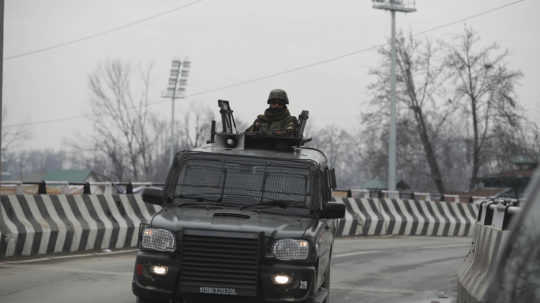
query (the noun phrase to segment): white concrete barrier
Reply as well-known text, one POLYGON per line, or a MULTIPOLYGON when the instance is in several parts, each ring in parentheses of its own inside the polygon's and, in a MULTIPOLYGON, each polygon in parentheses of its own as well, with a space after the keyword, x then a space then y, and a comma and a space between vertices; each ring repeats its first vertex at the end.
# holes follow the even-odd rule
POLYGON ((0 258, 34 256, 76 252, 108 248, 117 249, 135 247, 137 243, 138 230, 140 222, 149 220, 160 207, 142 202, 141 195, 2 195, 0 199, 0 258))
MULTIPOLYGON (((160 207, 142 202, 141 195, 4 195, 0 196, 0 258, 35 256, 107 249, 118 249, 135 247, 137 243, 138 229, 140 222, 149 220, 160 207)), ((337 221, 336 237, 386 235, 453 236, 470 236, 476 215, 475 205, 470 204, 393 199, 370 199, 336 198, 346 204, 346 218, 337 221)))
POLYGON ((495 201, 482 201, 479 206, 480 215, 475 225, 472 245, 470 250, 463 263, 458 270, 458 294, 457 303, 473 303, 486 302, 486 297, 489 286, 490 279, 495 273, 497 269, 497 263, 510 234, 509 223, 513 215, 520 210, 518 207, 513 207, 508 204, 495 201))
POLYGON ((360 199, 348 198, 336 199, 346 205, 346 215, 344 219, 338 221, 337 235, 345 237, 350 236, 404 235, 427 236, 454 236, 467 237, 472 236, 477 213, 477 204, 418 200, 400 199, 392 199, 364 198, 360 199))

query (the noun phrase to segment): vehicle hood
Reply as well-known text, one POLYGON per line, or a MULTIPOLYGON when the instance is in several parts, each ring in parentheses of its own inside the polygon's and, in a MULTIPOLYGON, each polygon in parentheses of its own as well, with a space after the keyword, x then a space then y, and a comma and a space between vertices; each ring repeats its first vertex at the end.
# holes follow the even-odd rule
POLYGON ((245 232, 263 232, 265 236, 275 238, 302 237, 307 231, 316 227, 318 221, 311 218, 281 215, 262 212, 250 211, 234 209, 212 209, 181 207, 166 207, 154 216, 151 223, 152 227, 168 229, 175 232, 186 229, 194 229, 245 232))

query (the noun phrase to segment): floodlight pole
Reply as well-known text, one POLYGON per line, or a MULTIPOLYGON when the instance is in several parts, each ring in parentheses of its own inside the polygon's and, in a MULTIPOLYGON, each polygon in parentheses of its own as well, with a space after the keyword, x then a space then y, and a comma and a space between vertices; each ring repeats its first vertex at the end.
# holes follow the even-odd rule
POLYGON ((170 164, 172 165, 174 158, 175 150, 176 146, 175 127, 175 101, 177 98, 176 92, 178 87, 178 78, 180 73, 180 69, 182 65, 182 61, 178 59, 173 59, 171 62, 171 66, 170 71, 169 80, 166 92, 162 96, 171 99, 171 112, 170 135, 170 145, 169 156, 170 164))
POLYGON ((179 59, 172 59, 168 87, 162 97, 171 99, 171 110, 170 139, 170 164, 172 165, 174 159, 175 151, 177 144, 177 138, 175 135, 175 103, 176 99, 182 99, 185 97, 184 94, 188 74, 191 63, 187 58, 182 61, 179 59))
POLYGON ((373 7, 377 9, 389 10, 391 14, 391 73, 390 77, 391 93, 391 119, 390 136, 388 146, 388 182, 387 186, 389 191, 396 191, 396 174, 397 132, 397 107, 396 84, 396 11, 407 13, 414 12, 416 11, 414 0, 373 0, 373 7))
POLYGON ((171 100, 171 138, 170 159, 170 164, 172 165, 174 159, 174 155, 176 147, 176 138, 174 134, 175 124, 175 102, 176 96, 177 82, 175 82, 174 89, 172 93, 171 100))

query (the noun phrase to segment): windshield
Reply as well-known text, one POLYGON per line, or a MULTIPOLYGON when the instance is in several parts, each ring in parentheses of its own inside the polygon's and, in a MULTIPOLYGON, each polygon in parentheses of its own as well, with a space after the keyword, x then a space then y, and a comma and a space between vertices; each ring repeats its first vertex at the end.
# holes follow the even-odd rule
POLYGON ((218 202, 239 204, 243 206, 275 201, 286 201, 288 206, 310 207, 311 200, 310 176, 308 167, 295 167, 285 166, 278 161, 263 160, 247 162, 241 162, 230 160, 199 160, 194 159, 185 161, 180 173, 175 192, 176 198, 187 198, 218 202))

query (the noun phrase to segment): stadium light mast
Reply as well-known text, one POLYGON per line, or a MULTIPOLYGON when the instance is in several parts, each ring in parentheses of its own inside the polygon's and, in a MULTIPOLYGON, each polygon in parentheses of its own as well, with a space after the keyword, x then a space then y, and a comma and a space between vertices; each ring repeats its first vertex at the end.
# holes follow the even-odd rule
POLYGON ((172 164, 174 157, 175 151, 177 147, 177 138, 175 135, 175 99, 184 99, 191 63, 187 58, 182 61, 176 58, 172 60, 171 65, 170 74, 168 82, 168 86, 166 90, 162 95, 163 98, 171 98, 171 107, 170 144, 171 142, 170 151, 170 163, 172 164))
POLYGON ((373 4, 373 8, 377 9, 388 10, 391 14, 391 125, 389 143, 388 170, 388 190, 392 191, 396 191, 396 122, 397 118, 396 81, 396 48, 395 44, 396 28, 396 12, 411 13, 416 11, 415 0, 372 0, 373 4))

